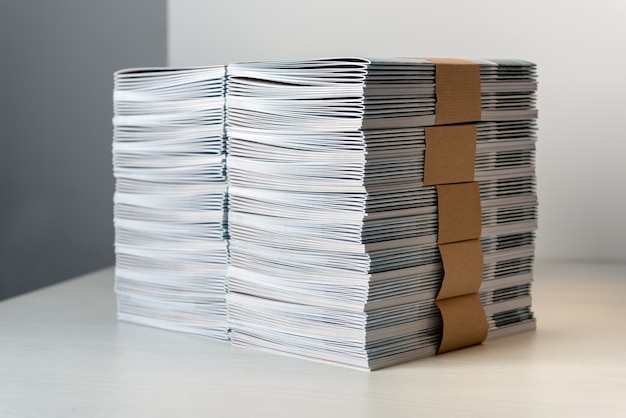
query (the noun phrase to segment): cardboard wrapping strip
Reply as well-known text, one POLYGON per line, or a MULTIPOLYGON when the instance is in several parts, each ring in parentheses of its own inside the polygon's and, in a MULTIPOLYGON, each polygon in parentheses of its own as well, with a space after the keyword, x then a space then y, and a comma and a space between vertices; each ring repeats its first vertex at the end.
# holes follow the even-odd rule
POLYGON ((488 329, 485 312, 483 306, 477 293, 439 300, 435 302, 441 313, 443 321, 443 335, 438 354, 473 345, 482 343, 486 338, 488 333, 488 329))
POLYGON ((456 59, 428 59, 435 64, 436 100, 435 113, 435 126, 425 128, 426 145, 423 182, 425 186, 436 185, 438 200, 438 244, 444 270, 444 278, 435 302, 441 312, 443 323, 442 339, 438 354, 483 342, 487 336, 488 328, 484 309, 477 293, 482 282, 484 262, 480 239, 482 226, 479 184, 474 181, 477 135, 475 122, 481 121, 481 97, 480 72, 478 64, 468 61, 456 59))
POLYGON ((441 125, 481 121, 481 93, 479 64, 473 62, 459 59, 441 58, 427 59, 436 64, 435 83, 436 92, 435 125, 441 125))
POLYGON ((436 299, 439 300, 468 294, 477 293, 482 283, 484 262, 482 248, 479 238, 471 240, 463 241, 453 243, 439 244, 439 248, 442 259, 444 271, 444 278, 440 290, 436 299))
POLYGON ((434 126, 425 128, 425 144, 424 177, 423 182, 424 186, 440 184, 470 182, 474 181, 477 137, 476 124, 460 124, 458 125, 434 126))
POLYGON ((481 220, 481 207, 479 186, 478 182, 469 182, 467 183, 446 184, 436 185, 438 200, 438 236, 437 243, 442 244, 480 238, 482 225, 481 220))

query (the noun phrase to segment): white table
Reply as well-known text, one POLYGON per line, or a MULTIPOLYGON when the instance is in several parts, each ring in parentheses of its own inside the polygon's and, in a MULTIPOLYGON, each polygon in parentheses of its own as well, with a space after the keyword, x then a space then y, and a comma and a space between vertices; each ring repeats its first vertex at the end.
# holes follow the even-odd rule
POLYGON ((239 348, 191 335, 170 332, 116 321, 112 269, 103 270, 0 303, 0 417, 166 417, 191 416, 218 417, 245 416, 336 417, 535 416, 626 417, 626 265, 542 262, 537 264, 533 294, 538 330, 447 354, 370 373, 239 348))

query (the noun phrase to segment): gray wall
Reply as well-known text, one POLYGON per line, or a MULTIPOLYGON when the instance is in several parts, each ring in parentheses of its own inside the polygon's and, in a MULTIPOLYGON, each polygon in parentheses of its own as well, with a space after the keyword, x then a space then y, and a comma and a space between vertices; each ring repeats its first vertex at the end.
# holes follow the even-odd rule
POLYGON ((118 68, 140 66, 162 66, 166 64, 166 0, 58 0, 54 1, 18 0, 0 0, 0 112, 1 134, 0 169, 0 299, 4 298, 113 264, 112 196, 114 187, 111 162, 112 75, 118 68))
POLYGON ((540 130, 537 155, 540 209, 537 256, 541 258, 586 259, 626 262, 626 162, 626 144, 622 122, 626 113, 626 88, 624 42, 626 38, 626 0, 568 1, 522 0, 424 0, 322 0, 310 1, 264 0, 235 0, 216 2, 201 0, 168 0, 168 57, 170 65, 200 65, 255 60, 343 56, 500 57, 524 58, 538 62, 540 84, 539 93, 540 130))

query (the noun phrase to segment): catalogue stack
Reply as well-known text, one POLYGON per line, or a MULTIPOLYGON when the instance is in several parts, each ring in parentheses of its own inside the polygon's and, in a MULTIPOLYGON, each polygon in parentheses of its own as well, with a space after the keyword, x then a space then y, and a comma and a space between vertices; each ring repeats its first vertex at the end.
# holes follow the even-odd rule
POLYGON ((530 304, 537 208, 535 165, 537 69, 533 63, 515 60, 391 59, 334 58, 313 60, 239 63, 228 65, 227 108, 230 255, 227 302, 232 344, 370 370, 473 345, 491 339, 536 328, 530 304))
POLYGON ((116 73, 114 80, 114 120, 113 163, 116 182, 114 202, 115 250, 116 255, 115 290, 117 294, 119 319, 172 330, 196 333, 224 340, 228 338, 226 307, 226 278, 228 258, 227 239, 227 195, 224 124, 225 66, 199 68, 144 68, 123 70, 116 73))

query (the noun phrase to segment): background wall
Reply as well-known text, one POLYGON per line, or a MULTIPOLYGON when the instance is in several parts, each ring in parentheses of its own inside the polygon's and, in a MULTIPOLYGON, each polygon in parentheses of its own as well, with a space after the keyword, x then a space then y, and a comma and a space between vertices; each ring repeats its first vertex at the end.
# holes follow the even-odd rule
POLYGON ((626 261, 626 140, 622 123, 626 110, 626 56, 623 52, 626 39, 626 4, 623 0, 571 1, 525 0, 426 1, 404 0, 318 0, 314 1, 280 0, 236 0, 213 2, 198 0, 168 0, 168 56, 170 65, 207 65, 238 61, 335 56, 407 56, 502 57, 526 58, 538 63, 540 78, 539 104, 540 114, 540 137, 537 155, 539 183, 540 215, 537 255, 542 258, 566 258, 626 261))
POLYGON ((519 57, 537 61, 540 72, 540 132, 538 163, 540 210, 538 257, 626 261, 626 162, 626 144, 620 123, 626 111, 626 79, 621 72, 626 66, 623 43, 626 39, 626 3, 621 0, 599 0, 595 2, 528 0, 425 1, 319 0, 314 2, 273 0, 236 0, 213 2, 190 0, 98 0, 0 0, 0 123, 2 127, 0 159, 0 299, 113 264, 112 194, 114 185, 111 167, 112 74, 117 68, 165 65, 168 48, 170 65, 200 65, 264 59, 317 57, 338 55, 399 56, 519 57))
POLYGON ((123 67, 166 65, 166 0, 64 0, 48 1, 26 0, 0 0, 0 122, 1 130, 0 173, 0 299, 113 264, 112 194, 114 185, 111 160, 112 124, 112 79, 114 71, 123 67))

